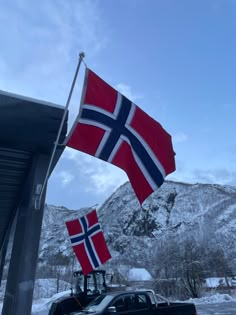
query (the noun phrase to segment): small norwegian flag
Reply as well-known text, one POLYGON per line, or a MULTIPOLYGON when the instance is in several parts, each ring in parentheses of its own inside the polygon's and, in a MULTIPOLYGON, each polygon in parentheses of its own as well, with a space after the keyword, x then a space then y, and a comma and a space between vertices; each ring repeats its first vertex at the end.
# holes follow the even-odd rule
POLYGON ((66 224, 73 248, 77 258, 81 266, 82 270, 85 275, 87 274, 111 258, 102 230, 98 221, 96 210, 92 210, 91 212, 84 216, 77 219, 71 221, 67 221, 66 224))

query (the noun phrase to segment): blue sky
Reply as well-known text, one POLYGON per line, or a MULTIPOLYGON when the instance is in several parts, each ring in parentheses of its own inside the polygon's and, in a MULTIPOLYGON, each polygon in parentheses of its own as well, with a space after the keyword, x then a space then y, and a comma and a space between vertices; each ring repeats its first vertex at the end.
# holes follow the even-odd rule
MULTIPOLYGON (((0 62, 0 89, 6 91, 55 103, 65 106, 80 51, 86 52, 85 61, 89 67, 111 85, 124 94, 160 123, 172 135, 174 148, 176 155, 176 171, 166 178, 178 181, 236 185, 236 146, 235 142, 236 128, 236 99, 235 84, 236 62, 236 0, 230 0, 98 0, 69 0, 43 0, 39 1, 21 0, 2 0, 0 14, 0 33, 1 39, 0 62)), ((97 204, 101 205, 114 190, 127 180, 125 173, 116 167, 74 150, 67 148, 49 180, 47 198, 48 204, 61 205, 73 209, 90 206, 97 204)), ((80 95, 84 72, 82 67, 70 106, 69 127, 75 118, 79 107, 80 95)))

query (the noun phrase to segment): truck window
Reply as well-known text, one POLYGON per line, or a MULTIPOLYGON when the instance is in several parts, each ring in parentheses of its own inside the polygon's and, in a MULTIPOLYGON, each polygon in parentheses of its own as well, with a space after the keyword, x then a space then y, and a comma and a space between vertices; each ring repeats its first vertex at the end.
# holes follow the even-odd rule
POLYGON ((139 309, 136 306, 136 298, 134 294, 130 294, 123 297, 121 297, 114 302, 113 306, 115 306, 117 311, 118 312, 122 312, 133 311, 139 309))
POLYGON ((135 295, 131 294, 131 295, 125 297, 125 304, 126 310, 135 310, 137 309, 135 301, 135 295))
POLYGON ((140 309, 144 309, 148 308, 149 305, 147 300, 147 296, 144 294, 137 294, 136 297, 136 308, 140 310, 140 309))
POLYGON ((138 294, 134 293, 136 294, 130 294, 120 297, 116 300, 114 302, 112 306, 115 306, 117 312, 137 311, 138 310, 147 309, 149 308, 149 304, 147 298, 148 297, 144 294, 138 294))
POLYGON ((125 306, 124 297, 122 297, 118 298, 114 303, 113 306, 115 306, 118 313, 119 312, 125 311, 125 306))

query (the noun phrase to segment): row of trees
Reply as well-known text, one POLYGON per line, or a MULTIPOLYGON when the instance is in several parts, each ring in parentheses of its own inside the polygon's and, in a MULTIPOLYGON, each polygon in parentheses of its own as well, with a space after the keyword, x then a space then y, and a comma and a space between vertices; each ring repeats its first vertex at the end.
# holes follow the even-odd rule
POLYGON ((182 297, 191 297, 195 298, 200 297, 202 290, 204 286, 204 282, 207 277, 223 277, 229 286, 228 277, 233 276, 233 272, 222 248, 217 246, 213 247, 209 247, 206 243, 197 241, 193 239, 189 239, 178 241, 174 238, 171 237, 166 239, 157 246, 156 263, 154 270, 154 276, 156 280, 155 283, 155 288, 159 291, 163 291, 164 295, 182 295, 182 297))
MULTIPOLYGON (((165 296, 173 296, 181 298, 186 298, 191 297, 195 298, 201 296, 204 285, 204 280, 208 277, 223 277, 229 286, 228 277, 233 276, 233 271, 230 265, 229 258, 225 256, 223 249, 219 245, 210 243, 205 240, 186 239, 184 240, 172 235, 164 238, 156 243, 155 249, 152 253, 152 257, 143 256, 141 252, 137 252, 136 259, 126 254, 120 256, 112 259, 106 266, 108 271, 112 270, 116 279, 119 279, 119 282, 127 284, 127 279, 120 273, 119 269, 125 265, 131 267, 144 267, 151 273, 154 279, 154 289, 159 293, 165 296)), ((73 280, 73 271, 79 268, 77 261, 74 255, 69 257, 61 253, 57 253, 59 254, 49 258, 47 262, 47 267, 43 266, 38 268, 37 278, 54 278, 58 279, 57 286, 57 292, 60 291, 59 280, 63 280, 71 283, 73 280)))

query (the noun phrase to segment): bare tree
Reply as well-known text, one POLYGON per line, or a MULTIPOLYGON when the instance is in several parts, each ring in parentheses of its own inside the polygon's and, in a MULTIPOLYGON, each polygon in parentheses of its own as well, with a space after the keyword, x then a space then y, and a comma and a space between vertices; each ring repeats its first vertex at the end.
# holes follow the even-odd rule
POLYGON ((176 284, 175 292, 180 292, 179 285, 186 291, 186 295, 194 298, 199 297, 202 287, 203 280, 204 268, 206 264, 206 258, 205 248, 197 243, 194 239, 189 239, 182 241, 170 237, 166 241, 162 242, 162 246, 159 246, 159 250, 156 271, 156 276, 163 279, 168 280, 171 285, 172 289, 169 293, 172 291, 173 293, 173 280, 176 284))
POLYGON ((223 277, 224 277, 227 285, 229 287, 230 285, 228 277, 233 276, 233 272, 229 265, 228 261, 222 248, 215 248, 217 249, 212 249, 209 253, 208 264, 209 268, 214 274, 214 276, 223 277))

